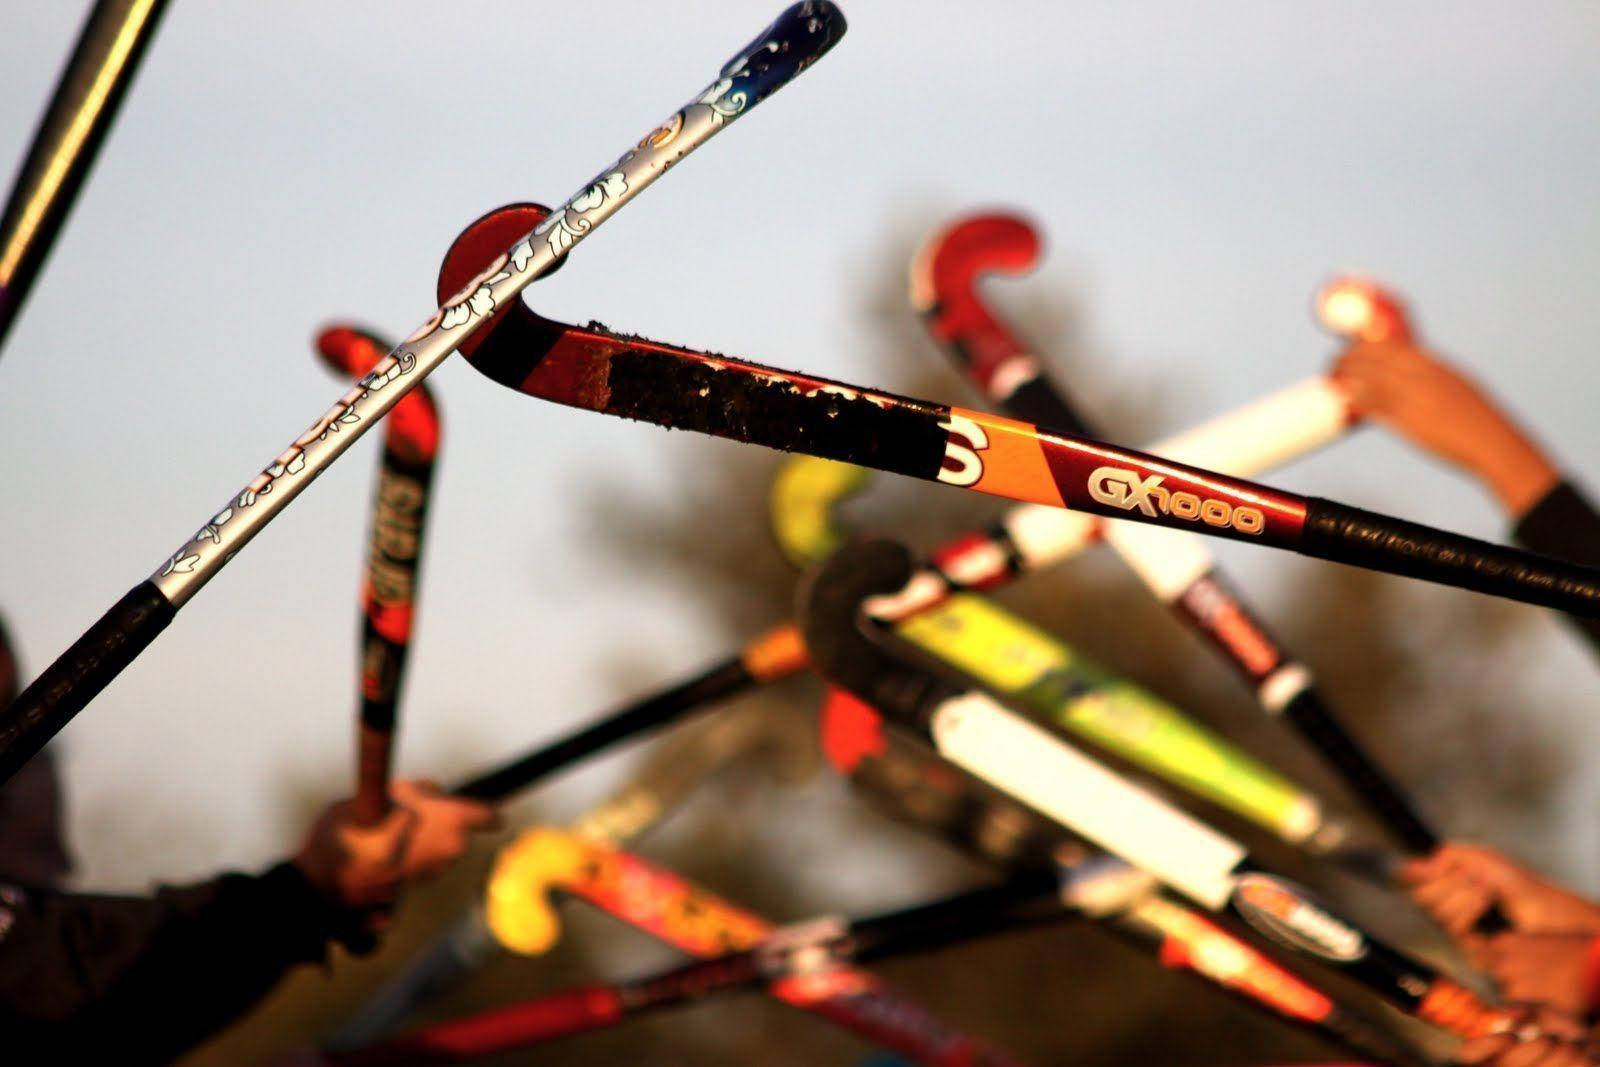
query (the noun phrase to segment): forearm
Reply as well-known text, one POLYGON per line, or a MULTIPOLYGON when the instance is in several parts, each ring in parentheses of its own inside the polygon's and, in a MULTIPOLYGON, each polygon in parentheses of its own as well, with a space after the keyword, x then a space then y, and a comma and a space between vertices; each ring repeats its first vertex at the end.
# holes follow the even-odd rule
POLYGON ((1519 522, 1562 482, 1561 474, 1536 443, 1514 426, 1505 423, 1496 434, 1483 441, 1473 468, 1514 523, 1519 522))

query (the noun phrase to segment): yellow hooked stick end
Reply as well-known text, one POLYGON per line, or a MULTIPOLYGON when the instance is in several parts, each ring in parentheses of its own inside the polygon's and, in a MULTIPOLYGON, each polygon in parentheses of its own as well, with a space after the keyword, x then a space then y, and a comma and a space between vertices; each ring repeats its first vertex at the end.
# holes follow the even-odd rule
POLYGON ((499 852, 487 883, 485 899, 486 921, 495 938, 508 950, 525 955, 540 955, 550 950, 561 937, 561 923, 550 899, 551 889, 571 880, 586 857, 583 844, 567 833, 550 827, 537 827, 525 832, 499 852))

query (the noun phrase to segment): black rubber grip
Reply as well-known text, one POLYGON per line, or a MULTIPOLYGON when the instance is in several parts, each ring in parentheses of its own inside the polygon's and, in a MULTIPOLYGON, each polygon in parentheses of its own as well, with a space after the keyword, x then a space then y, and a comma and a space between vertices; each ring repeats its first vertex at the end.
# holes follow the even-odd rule
POLYGON ((1392 779, 1378 766, 1327 710, 1314 690, 1305 689, 1284 707, 1283 714, 1333 768, 1348 787, 1371 809, 1407 852, 1418 855, 1430 854, 1439 844, 1439 838, 1426 824, 1392 779))
POLYGON ((725 699, 753 684, 753 679, 742 660, 735 656, 684 682, 651 696, 562 739, 481 774, 453 789, 454 796, 497 802, 577 760, 634 735, 672 721, 715 700, 725 699))
POLYGON ((1569 563, 1339 504, 1325 499, 1309 498, 1299 552, 1305 555, 1431 581, 1549 607, 1585 618, 1600 618, 1600 570, 1569 563))
POLYGON ((132 589, 14 700, 0 715, 0 784, 4 783, 74 717, 152 642, 176 614, 176 609, 152 582, 146 581, 132 589))

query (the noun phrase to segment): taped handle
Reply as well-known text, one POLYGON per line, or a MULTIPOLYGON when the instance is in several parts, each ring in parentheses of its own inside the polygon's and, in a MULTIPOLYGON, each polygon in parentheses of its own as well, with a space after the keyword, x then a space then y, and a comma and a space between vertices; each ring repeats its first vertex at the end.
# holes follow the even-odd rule
POLYGON ((67 650, 0 715, 0 783, 4 783, 137 657, 171 621, 177 610, 151 581, 146 581, 133 588, 67 650))
POLYGON ((1299 550, 1303 554, 1545 606, 1586 618, 1600 618, 1600 571, 1354 508, 1321 498, 1309 498, 1299 550))

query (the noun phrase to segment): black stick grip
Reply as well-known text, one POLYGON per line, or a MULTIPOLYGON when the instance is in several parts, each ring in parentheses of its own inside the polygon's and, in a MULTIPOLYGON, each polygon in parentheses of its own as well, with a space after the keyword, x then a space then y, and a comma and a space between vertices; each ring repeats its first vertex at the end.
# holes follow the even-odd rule
POLYGON ((1445 584, 1548 607, 1585 618, 1600 618, 1600 569, 1573 564, 1347 506, 1321 498, 1309 498, 1299 551, 1305 555, 1445 584))
POLYGON ((1408 853, 1419 855, 1431 853, 1440 842, 1396 784, 1371 758, 1327 710, 1314 690, 1306 689, 1298 694, 1284 707, 1283 714, 1335 770, 1347 786, 1371 808, 1389 832, 1393 834, 1408 853))
POLYGON ((623 739, 674 720, 712 701, 726 698, 752 685, 754 680, 740 657, 731 658, 680 684, 653 695, 553 743, 474 777, 452 790, 458 796, 497 803, 551 773, 623 739))
POLYGON ((4 783, 74 717, 153 641, 175 615, 177 610, 152 582, 146 581, 133 588, 14 700, 0 715, 0 784, 4 783))

